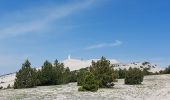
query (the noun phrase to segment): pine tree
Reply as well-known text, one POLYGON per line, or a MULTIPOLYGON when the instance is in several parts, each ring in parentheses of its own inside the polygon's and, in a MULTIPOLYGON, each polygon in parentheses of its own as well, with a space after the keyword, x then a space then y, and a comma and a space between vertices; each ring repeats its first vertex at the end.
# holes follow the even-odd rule
POLYGON ((123 70, 119 68, 118 72, 119 76, 119 79, 121 79, 125 78, 125 75, 127 70, 125 69, 123 69, 123 70))
POLYGON ((62 77, 62 84, 66 84, 70 82, 70 69, 67 67, 64 71, 62 77))
POLYGON ((35 70, 31 68, 31 64, 27 59, 23 65, 22 63, 22 67, 16 74, 16 78, 14 83, 14 87, 15 89, 24 88, 31 88, 35 86, 36 86, 36 76, 35 78, 36 74, 35 70))
POLYGON ((64 70, 65 72, 64 64, 63 63, 59 63, 58 60, 55 60, 53 68, 53 71, 55 78, 54 78, 56 86, 57 85, 65 83, 64 82, 64 70))
POLYGON ((87 68, 84 68, 80 69, 77 75, 77 84, 78 86, 82 86, 84 82, 86 73, 89 72, 87 68))
POLYGON ((99 83, 95 78, 95 77, 92 73, 88 72, 87 72, 85 76, 84 82, 82 86, 77 90, 82 91, 89 91, 93 92, 97 91, 99 87, 99 83))
POLYGON ((36 72, 37 74, 37 86, 41 86, 42 84, 43 77, 42 76, 42 71, 40 69, 36 72))
POLYGON ((72 71, 70 73, 70 82, 77 82, 78 71, 76 70, 72 71))
POLYGON ((115 72, 113 66, 114 65, 111 65, 109 60, 108 60, 104 57, 102 57, 101 60, 100 60, 96 62, 92 61, 92 66, 90 67, 90 71, 95 77, 99 82, 99 87, 106 88, 108 88, 114 86, 114 83, 112 82, 116 81, 116 78, 118 78, 118 73, 115 72))
POLYGON ((129 69, 126 73, 125 80, 125 84, 133 85, 136 84, 141 84, 142 81, 143 83, 143 77, 144 77, 143 73, 140 69, 136 68, 129 68, 129 69))
POLYGON ((42 76, 40 77, 42 77, 41 81, 41 85, 54 85, 53 75, 52 71, 53 73, 53 67, 51 63, 46 60, 43 65, 42 68, 41 72, 42 70, 41 74, 42 76))

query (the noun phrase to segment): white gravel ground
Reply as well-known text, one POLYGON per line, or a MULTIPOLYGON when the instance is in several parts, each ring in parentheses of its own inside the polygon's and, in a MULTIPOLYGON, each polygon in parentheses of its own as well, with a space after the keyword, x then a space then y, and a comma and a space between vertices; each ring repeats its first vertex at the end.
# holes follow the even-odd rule
POLYGON ((155 75, 151 76, 146 76, 142 85, 124 85, 124 80, 118 80, 117 84, 116 82, 114 88, 108 89, 99 89, 98 92, 77 92, 78 88, 76 85, 76 83, 71 83, 66 85, 50 86, 43 86, 35 88, 27 89, 18 89, 16 90, 12 89, 0 90, 0 100, 170 100, 170 75, 155 75))

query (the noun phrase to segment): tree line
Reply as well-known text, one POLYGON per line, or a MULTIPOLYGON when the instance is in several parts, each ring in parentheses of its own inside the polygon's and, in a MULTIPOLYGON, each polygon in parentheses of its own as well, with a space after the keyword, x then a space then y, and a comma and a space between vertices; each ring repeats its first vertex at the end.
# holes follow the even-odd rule
POLYGON ((158 73, 163 74, 170 74, 170 66, 169 66, 163 70, 162 70, 158 73))
MULTIPOLYGON (((40 69, 36 69, 31 67, 31 63, 27 60, 23 63, 21 68, 16 74, 16 78, 14 84, 14 89, 26 88, 30 88, 38 86, 55 85, 66 84, 72 82, 76 82, 79 87, 78 91, 96 91, 100 88, 111 88, 114 86, 114 82, 117 82, 117 79, 120 79, 125 78, 124 83, 129 85, 138 84, 142 84, 144 75, 152 75, 153 73, 151 74, 148 70, 150 69, 144 68, 143 70, 136 68, 122 69, 116 70, 114 69, 114 65, 111 64, 109 60, 108 60, 104 57, 97 61, 92 61, 91 66, 77 70, 72 71, 67 67, 65 68, 64 64, 59 62, 58 60, 55 60, 53 64, 46 60, 40 69)), ((163 71, 159 72, 161 73, 170 73, 170 66, 163 71)))
POLYGON ((120 70, 122 69, 118 70, 120 71, 114 70, 114 66, 111 64, 109 60, 108 60, 104 57, 101 58, 101 59, 96 62, 94 61, 93 60, 91 66, 87 67, 88 68, 83 68, 79 70, 71 71, 70 70, 68 67, 65 68, 63 63, 59 63, 58 60, 55 60, 53 64, 48 61, 45 61, 41 68, 37 70, 37 69, 31 67, 31 63, 27 60, 23 63, 21 68, 16 74, 16 78, 14 84, 14 89, 26 88, 30 88, 38 86, 55 85, 66 84, 72 82, 77 82, 77 85, 80 86, 79 91, 97 91, 99 87, 100 88, 111 88, 114 86, 114 82, 116 82, 118 78, 125 78, 125 84, 141 84, 141 83, 143 80, 143 75, 139 69, 133 69, 131 68, 125 72, 125 70, 120 70), (133 73, 136 72, 136 74, 133 73), (134 82, 134 83, 132 82, 133 80, 134 82))
POLYGON ((31 67, 31 64, 27 59, 23 65, 22 63, 22 67, 16 74, 16 78, 14 84, 14 89, 25 88, 31 88, 37 86, 54 85, 66 84, 70 82, 74 82, 78 81, 76 79, 75 73, 70 71, 71 70, 67 67, 65 68, 63 63, 59 63, 58 60, 55 60, 54 64, 50 63, 49 61, 45 61, 41 68, 41 69, 36 70, 36 69, 31 67))

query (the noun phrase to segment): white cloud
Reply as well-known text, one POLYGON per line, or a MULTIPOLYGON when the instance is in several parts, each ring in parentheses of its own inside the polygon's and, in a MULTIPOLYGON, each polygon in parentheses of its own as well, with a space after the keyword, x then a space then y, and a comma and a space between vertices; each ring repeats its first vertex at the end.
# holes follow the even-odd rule
POLYGON ((67 17, 72 14, 76 12, 89 7, 95 0, 86 0, 85 2, 81 2, 77 3, 69 4, 63 6, 57 7, 59 6, 51 7, 45 7, 35 8, 19 11, 14 12, 10 12, 9 14, 3 16, 5 17, 0 20, 2 22, 0 25, 0 37, 13 36, 20 35, 25 33, 38 32, 42 32, 46 29, 48 29, 47 27, 54 21, 61 19, 65 17, 67 17))
POLYGON ((95 49, 101 48, 112 47, 116 47, 121 45, 123 43, 121 41, 117 40, 115 42, 111 43, 102 43, 94 45, 88 46, 90 47, 85 48, 86 50, 95 49))

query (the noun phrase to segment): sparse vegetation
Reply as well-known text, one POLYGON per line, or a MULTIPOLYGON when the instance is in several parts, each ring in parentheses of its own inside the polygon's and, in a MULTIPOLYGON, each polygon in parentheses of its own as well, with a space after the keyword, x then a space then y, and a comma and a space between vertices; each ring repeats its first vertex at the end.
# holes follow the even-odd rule
POLYGON ((136 68, 129 68, 129 69, 126 73, 125 80, 125 84, 132 85, 137 84, 141 84, 142 81, 143 83, 143 77, 144 77, 143 73, 140 69, 136 68))
POLYGON ((142 95, 142 98, 146 98, 150 100, 162 100, 162 98, 165 98, 165 100, 169 100, 169 94, 170 88, 167 88, 167 86, 170 86, 170 79, 169 75, 160 75, 154 76, 156 75, 152 75, 150 76, 146 76, 145 80, 144 78, 145 84, 140 85, 136 86, 122 85, 123 80, 118 81, 116 84, 116 88, 108 89, 102 89, 99 91, 95 93, 89 92, 80 92, 77 90, 78 91, 74 90, 77 89, 77 84, 75 83, 71 83, 66 85, 52 86, 42 86, 35 89, 35 88, 24 89, 20 90, 0 90, 0 95, 1 93, 0 100, 22 100, 26 99, 33 100, 37 100, 37 98, 40 100, 52 100, 56 98, 58 99, 67 100, 78 100, 82 99, 87 100, 103 100, 107 99, 116 100, 114 99, 121 100, 140 100, 142 95), (160 96, 155 96, 155 95, 159 95, 160 96))
POLYGON ((84 82, 80 88, 77 90, 82 91, 89 91, 93 92, 97 91, 99 87, 99 83, 95 78, 95 77, 92 73, 88 72, 87 72, 85 76, 84 82))
MULTIPOLYGON (((22 66, 22 68, 16 73, 16 77, 14 85, 14 89, 27 88, 31 88, 36 86, 55 85, 66 84, 70 82, 77 82, 77 85, 80 86, 79 91, 93 91, 93 92, 98 90, 98 88, 110 88, 114 86, 114 82, 116 82, 118 77, 119 78, 125 78, 125 84, 131 84, 129 85, 137 84, 141 84, 143 80, 144 75, 151 75, 150 71, 149 73, 149 68, 143 68, 143 71, 137 68, 129 68, 129 70, 124 69, 114 70, 114 65, 111 64, 109 60, 108 60, 104 57, 97 61, 92 61, 92 65, 86 68, 83 68, 79 70, 74 71, 70 71, 70 69, 69 68, 65 68, 63 63, 59 63, 58 60, 55 60, 54 64, 50 63, 49 61, 45 61, 41 69, 37 70, 33 68, 31 68, 31 64, 27 59, 25 62, 22 66)), ((169 73, 170 71, 170 67, 169 67, 163 72, 169 73)), ((144 62, 143 65, 148 64, 148 62, 144 62)), ((9 84, 8 88, 12 87, 9 84)))
POLYGON ((161 74, 170 74, 170 67, 169 65, 167 68, 164 68, 166 69, 159 72, 161 74))

